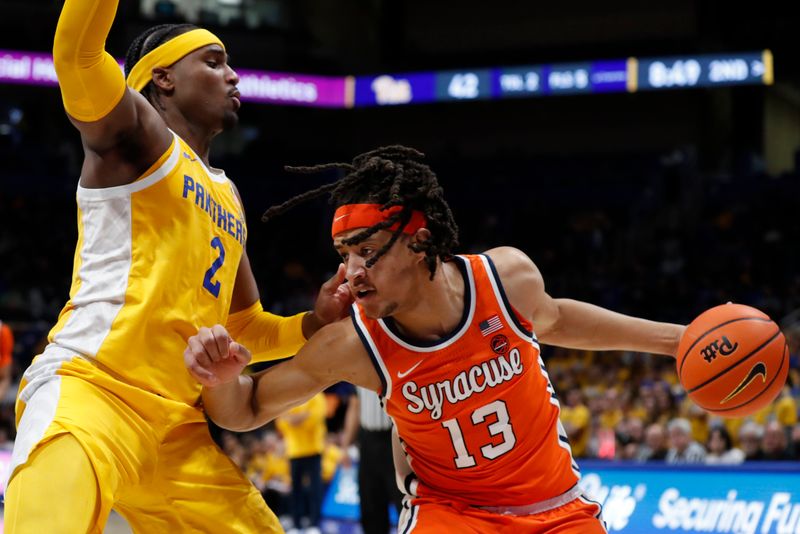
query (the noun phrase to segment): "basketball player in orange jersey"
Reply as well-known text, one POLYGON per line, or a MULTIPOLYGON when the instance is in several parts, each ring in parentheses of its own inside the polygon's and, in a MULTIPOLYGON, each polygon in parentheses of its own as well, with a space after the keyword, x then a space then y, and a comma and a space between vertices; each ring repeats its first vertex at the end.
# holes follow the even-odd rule
POLYGON ((557 533, 586 534, 605 532, 598 505, 582 494, 577 484, 580 475, 559 419, 559 404, 539 354, 539 342, 583 349, 640 351, 674 356, 684 327, 625 316, 583 302, 549 297, 537 267, 522 251, 499 246, 479 255, 452 255, 458 232, 433 172, 419 161, 421 154, 405 147, 387 147, 357 157, 351 165, 335 164, 347 172, 341 180, 300 196, 266 213, 269 218, 304 200, 329 192, 336 207, 332 228, 333 243, 345 266, 348 284, 355 299, 350 318, 325 327, 307 342, 295 358, 254 376, 240 376, 250 352, 219 324, 190 338, 184 357, 193 375, 203 384, 203 399, 208 414, 221 426, 240 431, 258 427, 337 381, 347 381, 378 392, 400 438, 407 461, 403 485, 409 495, 398 533, 557 533))
POLYGON ((49 336, 49 346, 33 362, 21 382, 17 406, 18 429, 5 504, 5 532, 38 534, 101 532, 112 507, 120 511, 136 532, 281 532, 280 524, 252 485, 212 441, 199 401, 201 386, 187 373, 180 356, 188 339, 201 325, 219 323, 252 345, 260 360, 292 355, 321 324, 340 318, 351 301, 340 274, 324 286, 314 312, 283 319, 264 312, 245 250, 247 230, 238 192, 224 172, 209 165, 209 145, 218 132, 236 123, 239 106, 238 77, 228 64, 224 44, 211 32, 186 25, 157 26, 137 38, 128 52, 125 77, 103 46, 118 6, 116 0, 65 0, 54 40, 54 59, 66 111, 81 135, 86 156, 77 192, 79 235, 70 299, 49 336))

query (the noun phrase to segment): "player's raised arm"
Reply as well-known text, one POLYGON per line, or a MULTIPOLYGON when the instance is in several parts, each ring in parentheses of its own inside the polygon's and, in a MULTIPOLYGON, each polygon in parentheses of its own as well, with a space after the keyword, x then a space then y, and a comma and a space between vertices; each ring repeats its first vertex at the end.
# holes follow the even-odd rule
POLYGON ((293 407, 301 404, 331 385, 344 380, 377 391, 382 385, 350 321, 342 321, 325 327, 312 337, 294 358, 255 375, 239 375, 250 360, 250 353, 246 348, 230 339, 225 329, 218 325, 210 329, 204 328, 190 338, 184 357, 189 372, 203 385, 202 399, 206 412, 216 424, 231 430, 244 431, 261 426, 293 407))
MULTIPOLYGON (((144 165, 149 164, 168 147, 171 137, 163 122, 159 121, 157 112, 148 105, 145 99, 127 87, 123 74, 116 61, 105 49, 105 43, 119 3, 115 0, 66 0, 58 22, 53 45, 54 66, 58 77, 64 106, 74 125, 80 130, 86 148, 95 153, 101 154, 124 143, 130 143, 132 137, 136 137, 135 142, 141 146, 160 140, 159 146, 153 148, 153 154, 142 154, 143 158, 153 160, 140 162, 144 165)), ((134 171, 130 177, 131 181, 138 176, 134 171)))
POLYGON ((353 298, 344 283, 344 270, 341 265, 335 274, 327 281, 321 287, 313 310, 286 317, 276 315, 264 310, 260 298, 258 289, 246 251, 238 268, 231 306, 231 312, 225 325, 229 335, 251 350, 254 363, 286 358, 295 355, 307 340, 324 325, 337 321, 346 315, 353 298))
POLYGON ((509 247, 500 247, 486 252, 494 262, 512 306, 532 321, 538 338, 542 343, 580 349, 599 350, 628 350, 674 356, 685 327, 681 325, 652 321, 617 313, 589 303, 563 298, 554 299, 546 291, 541 273, 529 257, 519 250, 509 247))

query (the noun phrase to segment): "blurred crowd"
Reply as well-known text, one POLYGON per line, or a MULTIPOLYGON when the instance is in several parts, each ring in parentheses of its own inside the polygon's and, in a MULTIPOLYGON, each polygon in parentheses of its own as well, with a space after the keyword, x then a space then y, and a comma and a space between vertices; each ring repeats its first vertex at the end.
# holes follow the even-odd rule
POLYGON ((307 534, 319 532, 323 498, 346 453, 342 445, 342 413, 353 390, 348 387, 339 387, 317 395, 302 405, 294 408, 262 429, 244 434, 235 434, 221 429, 218 434, 221 447, 251 480, 290 534, 301 529, 307 534))
POLYGON ((710 415, 691 401, 679 383, 673 362, 663 357, 633 354, 599 354, 557 351, 548 359, 547 366, 557 392, 562 392, 562 421, 569 436, 575 457, 635 461, 664 461, 671 463, 739 464, 743 462, 760 460, 779 461, 800 459, 800 425, 798 421, 798 400, 800 396, 797 349, 800 338, 795 335, 790 337, 794 351, 790 380, 775 401, 748 418, 722 418, 710 415))
MULTIPOLYGON (((790 344, 791 368, 788 382, 777 401, 747 420, 714 418, 691 403, 678 383, 672 359, 631 353, 590 353, 543 347, 543 357, 562 404, 562 418, 576 458, 683 463, 733 464, 747 461, 800 459, 798 412, 800 369, 800 233, 794 205, 800 196, 800 175, 765 176, 755 164, 722 172, 701 171, 688 150, 672 154, 537 158, 499 153, 482 159, 459 153, 431 157, 461 230, 462 252, 479 252, 500 244, 520 247, 537 262, 552 296, 577 298, 616 310, 657 320, 687 323, 703 310, 730 300, 758 307, 780 323, 790 344)), ((0 148, 9 186, 0 189, 0 319, 15 331, 13 374, 15 381, 41 347, 68 295, 76 235, 74 194, 79 148, 46 129, 20 129, 17 136, 0 136, 0 148)), ((279 167, 288 162, 316 163, 296 155, 265 156, 262 149, 247 149, 228 162, 224 153, 216 160, 236 178, 251 220, 248 249, 266 308, 285 315, 311 307, 317 287, 337 266, 325 229, 331 216, 320 203, 262 227, 256 217, 269 205, 335 176, 310 177, 299 183, 286 179, 279 167), (271 181, 247 173, 250 168, 266 169, 271 181)), ((257 432, 240 435, 221 433, 218 440, 278 513, 292 519, 287 524, 315 525, 321 493, 341 460, 341 413, 349 393, 328 392, 310 416, 289 416, 257 432), (306 488, 303 498, 292 494, 292 473, 306 488)), ((7 448, 14 435, 13 387, 0 404, 0 448, 7 448)), ((331 159, 348 159, 335 153, 331 159)))

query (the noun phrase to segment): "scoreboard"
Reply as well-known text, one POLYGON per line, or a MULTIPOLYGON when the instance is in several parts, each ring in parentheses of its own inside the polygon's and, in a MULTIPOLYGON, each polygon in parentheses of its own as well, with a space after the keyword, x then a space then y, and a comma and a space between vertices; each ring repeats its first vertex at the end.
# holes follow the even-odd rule
MULTIPOLYGON (((470 69, 384 74, 369 76, 322 76, 239 69, 241 100, 270 104, 299 105, 315 107, 340 108, 417 104, 436 102, 546 97, 552 96, 647 91, 738 85, 769 85, 773 83, 773 56, 769 50, 753 52, 648 58, 638 58, 470 69)), ((0 82, 29 85, 58 85, 50 54, 0 50, 0 82)))
POLYGON ((773 82, 772 55, 768 49, 761 52, 651 58, 629 58, 625 59, 493 68, 489 69, 435 71, 403 74, 383 74, 372 77, 359 77, 355 79, 356 91, 354 106, 390 105, 459 100, 478 100, 620 92, 627 92, 735 85, 768 85, 773 82))

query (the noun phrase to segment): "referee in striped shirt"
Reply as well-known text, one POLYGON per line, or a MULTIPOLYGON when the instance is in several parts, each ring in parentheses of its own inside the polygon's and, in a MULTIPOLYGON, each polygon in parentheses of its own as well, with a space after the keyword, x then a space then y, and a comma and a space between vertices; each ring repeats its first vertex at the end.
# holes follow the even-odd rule
MULTIPOLYGON (((402 496, 397 487, 393 462, 391 433, 392 423, 384 411, 377 395, 373 392, 359 387, 356 394, 350 397, 346 414, 342 442, 342 446, 346 450, 358 439, 360 458, 358 478, 359 484, 361 525, 365 534, 386 534, 390 532, 389 506, 393 505, 399 514, 402 504, 402 496)), ((345 463, 349 462, 349 456, 345 454, 345 463)))

